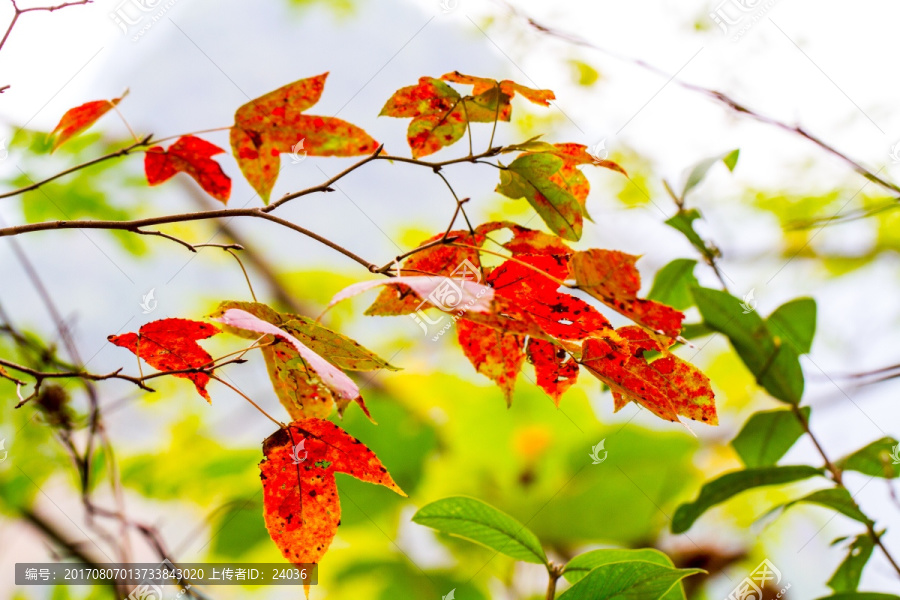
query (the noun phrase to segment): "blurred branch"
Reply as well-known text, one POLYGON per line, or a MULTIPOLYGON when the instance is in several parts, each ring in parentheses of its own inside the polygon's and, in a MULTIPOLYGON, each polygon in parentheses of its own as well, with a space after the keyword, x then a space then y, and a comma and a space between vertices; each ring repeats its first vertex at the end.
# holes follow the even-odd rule
POLYGON ((61 371, 49 372, 36 370, 13 362, 6 359, 0 358, 0 366, 31 376, 35 379, 35 387, 31 395, 18 403, 15 408, 19 408, 37 395, 44 380, 49 379, 78 379, 92 382, 118 379, 130 382, 149 392, 156 392, 153 388, 147 386, 145 382, 159 377, 198 373, 206 374, 211 376, 215 370, 230 364, 241 364, 247 361, 239 357, 230 359, 220 363, 214 361, 202 366, 177 370, 163 371, 140 377, 136 377, 120 373, 122 368, 106 374, 96 374, 81 370, 75 371, 61 371))
MULTIPOLYGON (((70 6, 90 4, 93 0, 80 0, 68 2, 53 6, 43 7, 35 7, 23 9, 19 8, 15 0, 10 0, 15 12, 13 17, 4 35, 0 41, 0 49, 2 49, 19 19, 23 14, 40 11, 49 12, 53 12, 70 6)), ((4 90, 10 86, 4 86, 4 90)))
MULTIPOLYGON (((825 467, 830 474, 836 486, 843 489, 847 492, 848 496, 853 496, 843 483, 842 472, 828 457, 817 437, 813 434, 808 421, 799 406, 791 404, 791 409, 796 418, 805 432, 809 437, 817 451, 825 463, 825 467)), ((895 571, 900 575, 900 566, 883 543, 881 537, 883 535, 875 531, 873 521, 867 517, 865 525, 867 533, 875 545, 879 547, 895 571)), ((857 503, 851 499, 855 508, 864 515, 857 503)))
POLYGON ((663 70, 643 60, 622 54, 605 48, 572 33, 550 27, 534 19, 505 0, 496 0, 507 8, 511 14, 526 21, 533 29, 548 36, 576 45, 592 49, 611 57, 631 64, 662 77, 683 88, 703 95, 735 112, 801 137, 814 144, 828 153, 844 162, 860 175, 893 193, 900 194, 900 186, 880 176, 860 163, 799 125, 792 125, 757 111, 741 103, 723 92, 680 80, 663 70))

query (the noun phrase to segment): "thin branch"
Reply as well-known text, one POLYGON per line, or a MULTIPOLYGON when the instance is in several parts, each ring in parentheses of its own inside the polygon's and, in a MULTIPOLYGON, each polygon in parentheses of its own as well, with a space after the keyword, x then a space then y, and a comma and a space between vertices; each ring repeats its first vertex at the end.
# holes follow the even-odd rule
POLYGON ((645 61, 607 49, 574 34, 550 27, 535 20, 504 0, 500 0, 514 15, 524 20, 538 32, 572 44, 592 49, 614 58, 634 65, 662 77, 683 88, 705 96, 735 112, 801 137, 842 161, 863 177, 894 193, 900 193, 900 186, 882 177, 805 129, 801 126, 789 124, 759 112, 739 102, 725 93, 677 79, 669 73, 645 61))
MULTIPOLYGON (((849 492, 843 482, 841 470, 829 459, 820 442, 813 433, 806 418, 798 405, 791 405, 791 408, 796 418, 813 443, 817 451, 825 463, 825 467, 829 472, 837 487, 841 488, 849 492)), ((873 522, 867 519, 865 525, 869 536, 872 540, 881 550, 895 571, 900 575, 900 567, 886 547, 883 543, 880 535, 875 531, 873 522)), ((856 508, 860 510, 858 506, 854 501, 856 508)))
POLYGON ((23 14, 40 11, 53 12, 70 6, 90 4, 93 0, 80 0, 68 2, 53 6, 43 7, 36 7, 21 9, 18 7, 15 0, 11 0, 15 13, 4 35, 0 41, 0 50, 4 46, 18 20, 23 14))
POLYGON ((211 378, 214 379, 227 386, 246 400, 265 416, 282 429, 286 429, 287 425, 277 420, 270 415, 248 396, 234 386, 215 375, 211 375, 211 378))
POLYGON ((39 188, 44 185, 57 179, 105 161, 125 156, 137 149, 150 145, 152 134, 121 149, 85 162, 60 172, 43 180, 39 181, 18 189, 0 194, 0 199, 16 196, 39 188))

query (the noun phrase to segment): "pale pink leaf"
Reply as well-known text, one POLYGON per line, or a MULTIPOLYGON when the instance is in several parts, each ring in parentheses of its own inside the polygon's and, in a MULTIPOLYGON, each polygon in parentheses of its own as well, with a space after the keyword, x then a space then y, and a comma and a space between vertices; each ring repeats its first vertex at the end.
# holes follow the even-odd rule
POLYGON ((225 311, 220 318, 212 319, 226 325, 241 329, 280 337, 291 343, 308 365, 330 389, 346 400, 360 402, 360 391, 357 385, 346 374, 309 348, 293 336, 272 324, 262 320, 243 310, 233 308, 225 311))
POLYGON ((375 287, 389 285, 402 284, 408 287, 422 299, 430 302, 433 306, 446 312, 455 313, 461 310, 474 313, 491 313, 494 291, 491 287, 463 278, 453 278, 437 276, 400 276, 387 279, 361 282, 348 286, 336 294, 329 303, 328 308, 346 299, 357 295, 375 287))

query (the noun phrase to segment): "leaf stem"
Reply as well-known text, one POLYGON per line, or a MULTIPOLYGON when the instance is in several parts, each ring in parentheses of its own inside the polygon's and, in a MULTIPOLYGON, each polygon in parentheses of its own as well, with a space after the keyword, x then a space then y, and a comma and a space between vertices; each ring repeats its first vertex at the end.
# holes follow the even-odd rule
MULTIPOLYGON (((817 451, 823 460, 827 469, 831 475, 836 486, 849 492, 843 482, 841 470, 829 459, 820 442, 811 430, 809 423, 798 405, 792 404, 791 409, 796 418, 805 432, 809 437, 813 443, 817 451)), ((882 541, 881 536, 874 528, 874 521, 868 518, 865 524, 869 536, 876 545, 880 548, 882 552, 899 576, 900 574, 900 566, 889 551, 882 541)), ((853 500, 854 506, 861 511, 860 506, 853 500)))
POLYGON ((212 374, 210 377, 227 386, 246 400, 271 421, 281 429, 287 428, 286 424, 280 422, 274 418, 250 398, 236 387, 222 379, 216 375, 212 374))
POLYGON ((555 564, 551 561, 547 566, 549 578, 545 598, 547 600, 555 600, 557 582, 562 575, 564 566, 555 564))

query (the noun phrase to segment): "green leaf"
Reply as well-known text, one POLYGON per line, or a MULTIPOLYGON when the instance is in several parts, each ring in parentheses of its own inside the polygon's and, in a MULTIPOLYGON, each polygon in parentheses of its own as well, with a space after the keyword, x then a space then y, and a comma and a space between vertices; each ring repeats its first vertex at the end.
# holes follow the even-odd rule
POLYGON ((839 460, 836 465, 839 469, 856 471, 870 476, 890 479, 900 477, 900 447, 897 440, 891 437, 884 437, 839 460))
MULTIPOLYGON (((601 549, 586 552, 576 556, 566 564, 563 574, 566 580, 573 584, 579 581, 595 568, 611 563, 633 561, 643 561, 674 568, 672 560, 664 553, 658 550, 649 548, 647 549, 601 549)), ((672 587, 668 594, 664 595, 662 600, 685 600, 683 588, 680 583, 672 587)))
POLYGON ((258 545, 270 539, 267 531, 261 508, 260 502, 245 498, 236 498, 229 503, 227 509, 216 513, 216 517, 210 524, 212 530, 217 532, 212 541, 211 550, 216 556, 226 560, 238 561, 245 556, 258 545))
POLYGON ((699 286, 699 282, 694 275, 693 271, 698 261, 687 259, 676 259, 665 266, 657 273, 652 288, 647 297, 682 311, 688 308, 694 304, 691 288, 699 286))
POLYGON ((722 159, 729 171, 733 172, 736 167, 740 154, 740 149, 735 149, 729 153, 722 159))
POLYGON ((684 504, 678 507, 672 519, 671 529, 673 533, 682 533, 688 530, 698 518, 708 510, 742 492, 759 487, 789 483, 806 479, 823 474, 823 469, 804 465, 749 469, 727 473, 703 485, 697 498, 692 502, 684 504))
POLYGON ((672 217, 665 221, 666 224, 682 233, 695 248, 704 256, 711 256, 712 252, 707 246, 705 242, 694 229, 694 221, 701 218, 700 212, 694 208, 689 210, 681 210, 672 217))
POLYGON ((849 548, 847 556, 837 568, 826 584, 835 592, 855 592, 858 587, 863 570, 874 550, 874 542, 868 534, 862 534, 854 539, 849 548))
POLYGON ((679 569, 642 560, 633 560, 622 562, 614 562, 597 567, 559 596, 558 600, 598 600, 625 599, 658 600, 663 598, 685 577, 705 572, 699 569, 679 569))
POLYGON ((507 167, 501 171, 501 181, 495 191, 513 199, 525 198, 547 225, 552 232, 566 240, 577 241, 581 238, 583 222, 583 210, 577 199, 565 189, 549 179, 564 166, 564 159, 545 152, 526 154, 518 157, 507 167))
POLYGON ((686 339, 693 339, 709 335, 715 333, 715 330, 714 330, 704 323, 687 323, 682 326, 681 336, 686 339))
MULTIPOLYGON (((746 468, 754 468, 775 465, 803 434, 804 430, 791 409, 786 409, 755 413, 748 420, 737 436, 732 440, 731 444, 739 455, 746 468)), ((804 407, 800 409, 805 419, 808 420, 810 413, 810 407, 804 407)))
POLYGON ((681 195, 682 199, 686 196, 686 194, 704 180, 708 172, 715 164, 721 160, 731 172, 734 170, 739 156, 739 148, 726 154, 708 158, 701 161, 694 166, 689 175, 686 182, 681 195))
POLYGON ((705 323, 713 329, 727 336, 735 350, 761 386, 775 398, 793 404, 798 404, 803 394, 804 382, 798 354, 790 344, 785 344, 775 337, 759 315, 754 311, 747 312, 742 306, 741 301, 725 292, 706 288, 693 288, 693 295, 705 323))
POLYGON ((820 598, 816 600, 900 600, 900 596, 874 592, 843 592, 834 595, 820 598))
POLYGON ((450 497, 428 504, 417 512, 413 517, 413 522, 450 534, 465 538, 493 549, 515 559, 538 564, 548 564, 548 560, 538 539, 526 526, 507 514, 479 500, 465 497, 450 497))
POLYGON ((600 549, 586 552, 573 557, 565 566, 563 575, 568 582, 574 583, 580 580, 592 570, 602 565, 618 562, 635 561, 643 561, 668 566, 674 566, 670 558, 664 553, 657 549, 600 549))
POLYGON ((816 329, 816 321, 817 309, 815 301, 811 298, 799 298, 784 304, 775 310, 767 319, 767 325, 773 334, 790 343, 797 354, 805 354, 810 352, 816 329))
POLYGON ((785 510, 799 503, 808 503, 830 508, 853 519, 865 524, 871 524, 872 522, 859 508, 848 491, 843 488, 829 488, 816 491, 808 495, 781 505, 768 512, 770 513, 781 510, 785 510))

